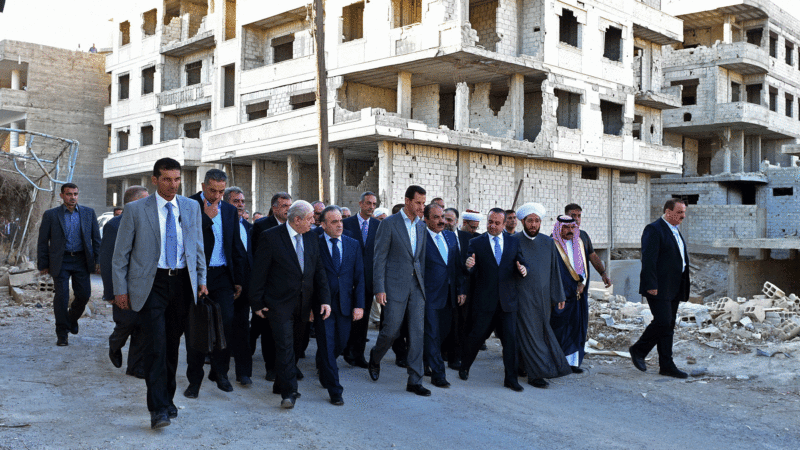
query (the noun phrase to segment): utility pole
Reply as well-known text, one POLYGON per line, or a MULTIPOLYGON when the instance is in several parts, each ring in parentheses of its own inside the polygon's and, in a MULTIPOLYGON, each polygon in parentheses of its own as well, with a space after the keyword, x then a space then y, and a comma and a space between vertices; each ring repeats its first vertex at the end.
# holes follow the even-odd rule
POLYGON ((330 159, 328 143, 327 87, 327 74, 325 62, 324 31, 324 0, 314 0, 313 12, 317 70, 316 79, 317 83, 316 96, 316 103, 318 114, 318 173, 319 199, 327 205, 330 203, 330 159))

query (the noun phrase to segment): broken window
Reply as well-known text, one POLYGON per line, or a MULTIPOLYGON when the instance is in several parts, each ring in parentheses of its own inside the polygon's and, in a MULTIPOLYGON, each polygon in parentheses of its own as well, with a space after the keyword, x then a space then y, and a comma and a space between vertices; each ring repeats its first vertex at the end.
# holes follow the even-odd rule
POLYGON ((124 100, 129 98, 129 82, 130 78, 128 73, 123 75, 120 75, 118 79, 119 83, 119 94, 118 96, 119 100, 124 100))
POLYGON ((680 199, 684 204, 689 205, 695 205, 698 203, 699 199, 699 194, 680 195, 674 194, 673 193, 672 198, 676 199, 680 199))
POLYGON ((144 37, 155 35, 157 24, 157 9, 153 9, 148 11, 143 14, 143 23, 142 27, 144 37))
POLYGON ((122 130, 117 132, 117 151, 123 151, 128 149, 128 140, 129 132, 122 130))
POLYGON ((557 98, 558 102, 556 113, 558 126, 568 127, 566 128, 576 129, 580 128, 580 121, 579 115, 581 98, 580 94, 576 94, 556 89, 554 93, 557 98))
POLYGON ((185 123, 183 127, 184 131, 184 136, 187 138, 196 139, 200 139, 201 122, 198 121, 194 122, 185 123))
POLYGON ((773 87, 769 87, 769 107, 770 111, 777 112, 778 110, 778 106, 777 102, 778 94, 777 89, 773 87))
POLYGON ((672 81, 671 84, 672 86, 681 85, 683 86, 682 93, 682 105, 684 106, 697 105, 697 87, 699 83, 699 79, 691 79, 689 80, 672 81))
POLYGON ((746 38, 748 43, 758 46, 761 46, 763 35, 763 28, 757 28, 751 29, 746 31, 746 38))
POLYGON ((140 146, 145 147, 143 146, 148 146, 153 144, 153 127, 154 126, 150 125, 140 127, 140 146))
POLYGON ((737 102, 741 101, 741 85, 738 83, 732 82, 731 85, 731 102, 737 102))
POLYGON ((225 40, 228 40, 236 38, 236 0, 226 0, 225 5, 225 40))
POLYGON ((622 61, 622 46, 623 42, 621 29, 614 27, 608 27, 605 33, 604 57, 614 61, 622 61))
POLYGON ((640 115, 636 115, 635 114, 634 119, 632 126, 632 135, 634 139, 641 139, 641 131, 643 124, 643 117, 640 115))
POLYGON ((187 86, 189 86, 201 83, 201 79, 202 61, 197 61, 192 63, 186 64, 185 69, 187 76, 187 86))
POLYGON ((363 1, 349 5, 343 8, 342 12, 343 42, 348 42, 354 40, 363 38, 363 25, 364 3, 363 1))
POLYGON ((783 188, 773 188, 773 193, 772 191, 773 196, 793 196, 793 187, 785 187, 783 188))
POLYGON ((270 102, 266 101, 250 104, 246 106, 246 112, 248 117, 248 121, 250 121, 267 117, 267 112, 269 107, 269 103, 270 102))
POLYGON ((560 17, 560 42, 579 48, 579 26, 577 18, 571 10, 566 9, 562 9, 562 13, 560 17))
POLYGON ((293 59, 293 52, 294 34, 291 34, 271 39, 271 45, 273 49, 273 63, 278 63, 293 59))
POLYGON ((235 100, 235 66, 236 65, 232 64, 224 67, 224 82, 223 103, 223 107, 227 107, 234 106, 235 100))
POLYGON ((794 63, 794 44, 787 40, 785 43, 785 60, 786 64, 791 65, 795 64, 794 63))
POLYGON ((444 93, 440 91, 439 100, 440 110, 439 108, 440 125, 446 126, 449 130, 455 130, 455 92, 444 93))
POLYGON ((762 84, 754 84, 746 86, 747 98, 747 102, 755 104, 761 104, 761 93, 763 88, 762 84))
POLYGON ((776 58, 777 58, 777 41, 778 43, 777 35, 771 33, 770 35, 769 42, 769 53, 771 57, 776 58))
POLYGON ((142 94, 149 94, 154 92, 155 67, 151 66, 146 68, 142 70, 142 94))
POLYGON ((391 4, 393 13, 393 28, 408 26, 417 23, 421 23, 422 9, 422 0, 392 0, 391 4))
POLYGON ((622 136, 623 124, 623 105, 602 100, 600 102, 601 115, 603 123, 603 134, 622 136))
POLYGON ((747 184, 741 185, 742 205, 756 205, 756 189, 755 185, 747 184))
POLYGON ((119 27, 120 31, 120 45, 122 46, 130 44, 130 21, 125 21, 120 23, 119 27))
POLYGON ((292 109, 296 110, 309 107, 314 106, 316 102, 316 94, 313 92, 308 92, 310 93, 295 95, 290 97, 290 104, 292 105, 292 109))
POLYGON ((785 115, 788 117, 793 117, 793 115, 794 99, 792 95, 787 93, 786 95, 785 93, 785 115))
POLYGON ((598 167, 588 166, 581 166, 581 178, 587 180, 598 180, 599 176, 599 171, 598 167))
POLYGON ((625 184, 636 184, 637 182, 637 172, 621 171, 620 170, 619 177, 619 182, 625 184))

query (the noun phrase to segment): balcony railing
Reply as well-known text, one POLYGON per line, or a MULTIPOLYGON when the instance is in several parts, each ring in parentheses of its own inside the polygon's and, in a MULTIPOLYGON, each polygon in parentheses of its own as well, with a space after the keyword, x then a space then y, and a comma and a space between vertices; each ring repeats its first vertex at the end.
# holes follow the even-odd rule
POLYGON ((158 108, 159 112, 172 113, 185 113, 194 110, 210 109, 212 86, 210 83, 206 83, 183 87, 164 92, 158 94, 158 108))

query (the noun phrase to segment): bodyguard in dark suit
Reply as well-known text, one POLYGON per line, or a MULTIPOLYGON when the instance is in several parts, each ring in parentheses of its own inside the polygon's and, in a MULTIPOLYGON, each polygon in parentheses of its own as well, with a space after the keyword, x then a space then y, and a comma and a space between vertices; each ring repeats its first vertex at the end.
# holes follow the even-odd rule
POLYGON ((320 314, 315 311, 316 338, 318 346, 316 357, 316 364, 320 374, 320 383, 329 391, 331 404, 344 405, 342 395, 343 389, 339 381, 337 359, 342 352, 350 335, 351 323, 362 319, 364 312, 364 281, 361 245, 354 239, 343 235, 341 212, 338 206, 333 205, 325 208, 320 215, 321 227, 325 232, 318 238, 322 263, 325 268, 330 292, 331 317, 323 321, 320 314))
MULTIPOLYGON (((122 349, 130 336, 131 341, 128 353, 126 374, 135 376, 139 378, 144 378, 144 371, 140 364, 143 357, 143 340, 140 335, 141 332, 138 313, 131 310, 124 310, 113 304, 112 316, 115 323, 115 329, 109 337, 109 357, 113 365, 118 368, 122 365, 122 349)), ((103 228, 103 236, 99 256, 99 261, 104 288, 103 299, 113 303, 114 299, 112 268, 112 262, 116 239, 122 216, 118 215, 107 222, 103 228)), ((124 192, 124 203, 127 204, 148 196, 148 190, 142 186, 131 186, 124 192)))
POLYGON ((492 208, 487 219, 487 233, 472 239, 467 252, 469 256, 465 264, 472 274, 472 327, 468 337, 459 377, 464 380, 468 379, 470 369, 482 344, 496 327, 503 346, 503 359, 505 371, 504 386, 516 391, 524 390, 517 380, 516 358, 517 354, 516 332, 518 304, 516 290, 516 277, 527 275, 527 265, 522 255, 517 237, 503 233, 505 218, 505 211, 499 208, 492 208))
POLYGON ((320 312, 324 321, 331 314, 329 288, 325 271, 321 261, 318 238, 315 233, 308 233, 313 222, 313 209, 308 202, 298 200, 289 208, 287 223, 263 232, 258 241, 251 278, 250 300, 252 309, 256 314, 269 320, 276 348, 276 380, 272 392, 282 394, 281 407, 293 408, 298 397, 296 355, 302 346, 304 334, 312 309, 320 312))
POLYGON ((97 270, 96 265, 99 257, 100 234, 94 209, 78 205, 79 188, 73 183, 66 183, 61 186, 61 198, 64 205, 45 211, 39 230, 37 257, 38 268, 41 274, 49 274, 53 277, 55 288, 53 305, 56 324, 57 346, 68 346, 68 333, 77 334, 79 330, 78 320, 82 315, 91 294, 90 273, 97 270), (69 287, 71 277, 75 298, 71 307, 69 307, 69 287))
POLYGON ((368 364, 364 356, 369 325, 369 319, 373 302, 373 266, 375 246, 375 238, 380 221, 371 217, 378 203, 377 194, 367 191, 361 194, 359 203, 360 211, 355 215, 343 220, 344 230, 357 240, 362 251, 363 270, 365 283, 364 296, 364 311, 363 318, 353 322, 348 343, 344 351, 344 358, 349 364, 363 368, 367 368, 368 364))
MULTIPOLYGON (((234 206, 221 201, 226 187, 227 175, 221 170, 211 169, 206 174, 202 187, 202 191, 190 197, 199 203, 201 211, 204 250, 207 267, 207 287, 210 298, 220 306, 226 343, 233 342, 233 320, 234 300, 241 295, 246 255, 240 236, 238 211, 234 206)), ((187 398, 197 398, 204 374, 205 354, 187 345, 187 377, 190 384, 184 393, 187 398)), ((229 344, 224 350, 215 350, 211 356, 211 367, 209 379, 216 382, 218 389, 231 393, 233 389, 228 379, 231 352, 229 344)))
POLYGON ((426 207, 424 212, 427 228, 426 232, 425 287, 426 298, 425 307, 425 339, 424 358, 431 371, 431 381, 434 386, 445 388, 451 385, 446 379, 445 368, 441 353, 442 343, 450 330, 454 308, 465 302, 465 296, 462 287, 462 265, 456 235, 449 231, 444 230, 443 210, 439 205, 432 203, 426 207))
POLYGON ((640 294, 645 297, 653 315, 653 319, 637 342, 629 349, 634 366, 641 371, 646 371, 646 364, 644 359, 653 347, 657 347, 661 375, 687 379, 687 374, 677 368, 672 358, 673 335, 679 303, 688 300, 690 291, 689 256, 686 244, 678 228, 684 219, 686 212, 686 204, 678 199, 670 199, 665 203, 663 216, 645 227, 641 240, 642 246, 641 255, 642 267, 640 277, 640 294))

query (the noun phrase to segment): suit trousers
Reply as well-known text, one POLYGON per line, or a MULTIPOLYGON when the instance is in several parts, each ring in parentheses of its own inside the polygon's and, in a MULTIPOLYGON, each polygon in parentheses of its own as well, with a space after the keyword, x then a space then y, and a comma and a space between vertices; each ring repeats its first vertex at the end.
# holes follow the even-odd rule
POLYGON ((244 376, 248 377, 252 377, 252 352, 250 346, 250 327, 249 320, 250 310, 249 299, 244 292, 239 298, 234 300, 233 308, 232 339, 228 344, 231 350, 235 365, 235 374, 237 378, 244 376))
POLYGON ((671 301, 660 300, 645 294, 648 304, 653 315, 653 319, 644 331, 640 338, 632 347, 633 351, 641 355, 645 356, 656 346, 659 357, 659 364, 662 370, 670 369, 675 366, 672 357, 672 351, 674 331, 677 313, 680 302, 684 297, 684 292, 685 286, 682 286, 675 298, 671 301))
POLYGON ((112 333, 109 337, 109 350, 114 351, 121 350, 125 345, 130 336, 130 344, 128 352, 127 365, 128 372, 135 372, 143 359, 144 353, 144 340, 141 335, 141 329, 139 313, 131 310, 124 310, 113 304, 112 316, 115 323, 115 327, 112 333))
POLYGON ((420 385, 423 374, 424 320, 424 298, 422 290, 417 282, 413 280, 410 295, 406 298, 396 298, 387 292, 387 303, 382 309, 383 317, 382 326, 375 345, 370 352, 370 360, 379 363, 383 358, 399 335, 405 318, 407 315, 408 331, 408 348, 406 357, 408 364, 408 385, 420 385))
POLYGON ((265 366, 266 371, 271 371, 275 370, 275 344, 271 327, 268 319, 259 317, 254 312, 251 318, 250 327, 249 344, 251 355, 253 355, 257 346, 259 337, 261 337, 261 351, 265 366))
MULTIPOLYGON (((233 304, 235 291, 225 266, 209 267, 207 271, 207 287, 210 298, 220 306, 224 333, 227 346, 222 350, 215 350, 211 355, 211 371, 215 373, 218 379, 226 378, 229 370, 231 352, 230 348, 233 341, 233 304)), ((204 366, 206 353, 195 349, 187 345, 187 368, 186 375, 190 384, 201 384, 204 376, 204 366)))
POLYGON ((367 290, 365 288, 364 311, 362 319, 354 322, 352 322, 350 336, 343 354, 356 358, 363 357, 365 351, 370 321, 370 314, 372 309, 373 299, 373 294, 371 289, 367 290))
POLYGON ((276 378, 273 388, 273 392, 279 392, 283 398, 287 398, 298 389, 297 382, 297 357, 302 351, 303 343, 307 326, 307 317, 303 318, 301 312, 300 300, 298 298, 296 307, 290 311, 278 311, 270 309, 267 314, 275 345, 275 364, 276 378))
POLYGON ((426 308, 425 313, 425 323, 424 327, 425 337, 424 359, 427 365, 431 368, 432 376, 432 380, 440 380, 444 381, 446 379, 445 366, 441 351, 443 339, 448 336, 451 327, 453 312, 454 308, 448 305, 441 309, 434 309, 426 308))
POLYGON ((53 303, 57 335, 66 336, 69 331, 76 326, 83 312, 91 294, 90 273, 86 266, 86 260, 83 252, 75 256, 64 254, 59 274, 52 274, 55 290, 53 303), (72 285, 75 298, 71 306, 69 304, 70 292, 69 294, 70 278, 72 279, 72 285))
POLYGON ((464 352, 468 331, 469 309, 469 304, 468 302, 463 305, 457 306, 453 309, 450 331, 443 341, 442 348, 443 358, 446 354, 447 361, 451 363, 459 363, 464 352))
POLYGON ((176 387, 176 373, 178 364, 180 343, 188 321, 189 306, 193 301, 193 293, 188 271, 184 269, 175 276, 170 276, 165 272, 157 271, 150 294, 139 313, 144 349, 144 356, 142 362, 146 378, 148 411, 153 412, 164 412, 168 406, 172 405, 176 387))
POLYGON ((318 310, 313 312, 315 317, 314 324, 317 344, 316 365, 319 370, 321 385, 328 390, 330 395, 342 395, 343 389, 339 380, 337 359, 342 353, 350 335, 351 331, 352 316, 340 314, 338 307, 334 307, 328 319, 324 320, 318 310))
POLYGON ((495 329, 502 330, 499 335, 503 348, 503 360, 505 372, 505 381, 517 381, 517 312, 504 312, 498 301, 495 311, 480 311, 473 309, 471 330, 468 336, 462 360, 462 370, 469 370, 476 358, 481 346, 495 329))

